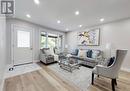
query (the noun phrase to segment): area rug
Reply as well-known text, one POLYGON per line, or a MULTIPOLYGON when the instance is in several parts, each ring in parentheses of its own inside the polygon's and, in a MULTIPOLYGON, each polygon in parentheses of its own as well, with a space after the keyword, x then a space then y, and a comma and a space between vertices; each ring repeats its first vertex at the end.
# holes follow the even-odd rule
POLYGON ((92 69, 82 66, 81 65, 80 69, 77 69, 73 70, 73 72, 72 73, 60 68, 61 67, 57 64, 51 64, 53 65, 49 65, 48 68, 55 72, 59 77, 70 82, 71 83, 75 84, 75 86, 76 86, 82 91, 87 91, 87 89, 90 85, 91 83, 91 79, 92 69))
POLYGON ((5 72, 5 78, 8 78, 12 77, 23 74, 34 71, 41 69, 42 69, 38 64, 34 63, 30 64, 27 64, 14 67, 14 70, 11 71, 7 70, 9 69, 8 66, 5 72))

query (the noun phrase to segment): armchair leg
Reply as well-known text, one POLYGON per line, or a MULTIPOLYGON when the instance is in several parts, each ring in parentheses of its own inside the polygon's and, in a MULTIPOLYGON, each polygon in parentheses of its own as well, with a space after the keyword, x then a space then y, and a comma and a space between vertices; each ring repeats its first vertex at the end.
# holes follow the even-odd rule
POLYGON ((91 83, 93 86, 94 82, 94 73, 92 73, 92 81, 91 83))
POLYGON ((99 75, 96 76, 99 77, 99 75))
POLYGON ((112 79, 111 81, 112 87, 112 91, 115 91, 115 79, 112 79))
POLYGON ((115 84, 117 87, 117 81, 118 80, 114 79, 115 84))

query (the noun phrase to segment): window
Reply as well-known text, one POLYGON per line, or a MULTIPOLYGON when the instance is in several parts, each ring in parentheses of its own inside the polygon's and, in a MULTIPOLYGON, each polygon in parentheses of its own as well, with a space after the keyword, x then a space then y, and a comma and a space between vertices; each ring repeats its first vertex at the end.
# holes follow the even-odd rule
POLYGON ((46 48, 47 47, 46 43, 47 45, 46 41, 47 43, 46 39, 47 41, 47 34, 44 32, 42 32, 41 35, 41 48, 46 48))
POLYGON ((17 47, 30 47, 30 32, 24 31, 19 31, 21 30, 17 31, 17 47))
POLYGON ((49 45, 46 47, 51 48, 57 47, 58 43, 58 36, 54 34, 48 34, 48 41, 47 45, 49 45))
POLYGON ((59 48, 62 48, 62 44, 63 36, 61 35, 59 35, 59 48))
POLYGON ((55 34, 43 32, 41 32, 41 48, 54 48, 55 47, 62 48, 62 35, 59 36, 55 34))

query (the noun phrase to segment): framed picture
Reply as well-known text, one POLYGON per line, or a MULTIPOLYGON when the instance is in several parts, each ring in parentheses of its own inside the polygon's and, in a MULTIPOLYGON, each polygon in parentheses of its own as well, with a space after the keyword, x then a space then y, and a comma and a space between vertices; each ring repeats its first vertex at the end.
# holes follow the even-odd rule
POLYGON ((98 27, 97 29, 93 29, 86 31, 78 32, 77 41, 79 46, 80 45, 93 46, 98 46, 99 44, 100 33, 100 29, 98 27))

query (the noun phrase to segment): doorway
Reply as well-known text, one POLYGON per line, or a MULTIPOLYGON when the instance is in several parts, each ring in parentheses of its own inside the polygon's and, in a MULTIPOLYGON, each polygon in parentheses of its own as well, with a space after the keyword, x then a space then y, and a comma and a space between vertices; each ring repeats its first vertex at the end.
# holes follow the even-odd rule
POLYGON ((13 25, 13 32, 12 37, 13 47, 13 51, 12 49, 13 53, 13 65, 19 65, 23 64, 32 63, 33 61, 33 43, 32 41, 33 37, 32 39, 33 35, 32 37, 33 33, 33 29, 29 27, 25 27, 21 26, 13 25))

